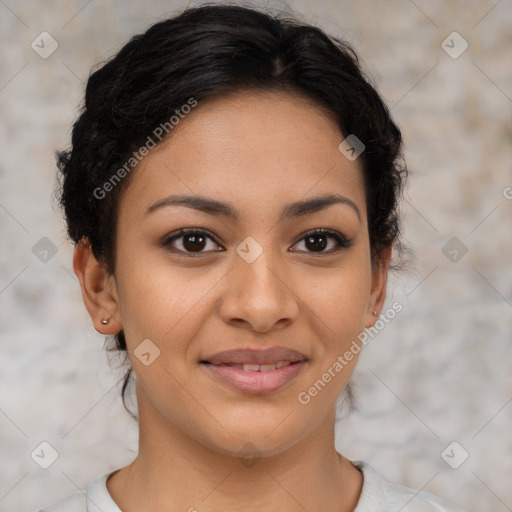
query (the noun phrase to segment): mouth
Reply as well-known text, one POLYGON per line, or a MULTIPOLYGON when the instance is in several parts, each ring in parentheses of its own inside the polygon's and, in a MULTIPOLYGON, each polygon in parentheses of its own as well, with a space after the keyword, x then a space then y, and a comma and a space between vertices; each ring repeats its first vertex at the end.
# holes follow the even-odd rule
MULTIPOLYGON (((274 370, 290 365, 295 364, 299 362, 305 361, 305 359, 301 361, 279 361, 275 363, 263 364, 257 364, 247 363, 241 364, 227 363, 223 363, 217 364, 214 366, 224 366, 241 370, 248 372, 265 372, 274 370)), ((201 361, 201 364, 214 364, 207 361, 201 361)))
POLYGON ((307 360, 303 359, 296 361, 278 361, 274 363, 260 364, 246 363, 248 364, 213 364, 207 361, 201 361, 201 364, 212 378, 240 392, 252 395, 261 395, 273 393, 286 387, 296 380, 306 364, 307 360))
MULTIPOLYGON (((302 361, 307 359, 306 355, 294 349, 278 346, 265 349, 245 349, 241 348, 219 352, 203 359, 201 362, 217 365, 238 365, 243 366, 252 365, 265 366, 270 365, 283 366, 288 363, 292 363, 302 361)), ((275 368, 268 367, 270 371, 275 368)), ((250 368, 248 371, 252 371, 250 368)))
POLYGON ((218 382, 238 391, 249 394, 256 395, 273 393, 284 388, 292 383, 299 375, 309 360, 306 355, 294 349, 280 346, 276 346, 265 349, 246 349, 242 348, 220 352, 206 358, 200 361, 201 366, 218 382))

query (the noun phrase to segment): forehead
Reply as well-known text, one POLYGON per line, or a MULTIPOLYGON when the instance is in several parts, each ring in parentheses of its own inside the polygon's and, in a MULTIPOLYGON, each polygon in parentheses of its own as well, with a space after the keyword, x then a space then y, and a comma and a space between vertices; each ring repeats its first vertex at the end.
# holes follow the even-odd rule
POLYGON ((241 210, 248 209, 261 210, 268 202, 277 206, 311 195, 338 193, 348 196, 364 210, 364 187, 360 159, 351 162, 337 149, 344 137, 332 116, 313 101, 298 95, 284 92, 262 92, 246 91, 218 97, 199 103, 191 112, 183 116, 167 138, 150 151, 137 166, 125 194, 131 204, 130 209, 141 214, 153 202, 167 195, 181 193, 213 196, 237 204, 241 210))

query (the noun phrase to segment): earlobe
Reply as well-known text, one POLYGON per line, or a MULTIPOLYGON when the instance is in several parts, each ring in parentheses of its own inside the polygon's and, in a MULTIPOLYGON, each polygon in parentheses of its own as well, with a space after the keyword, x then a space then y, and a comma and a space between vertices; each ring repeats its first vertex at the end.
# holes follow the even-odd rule
POLYGON ((102 334, 109 335, 115 334, 123 328, 119 318, 118 298, 115 289, 115 277, 108 273, 104 265, 99 262, 94 255, 90 246, 86 240, 82 240, 75 247, 73 258, 73 268, 80 283, 83 301, 85 306, 91 317, 94 326, 97 331, 102 334))
POLYGON ((372 270, 372 287, 370 295, 370 301, 368 307, 366 318, 366 328, 373 326, 377 320, 385 301, 386 295, 387 278, 390 264, 392 247, 390 246, 383 251, 372 270))

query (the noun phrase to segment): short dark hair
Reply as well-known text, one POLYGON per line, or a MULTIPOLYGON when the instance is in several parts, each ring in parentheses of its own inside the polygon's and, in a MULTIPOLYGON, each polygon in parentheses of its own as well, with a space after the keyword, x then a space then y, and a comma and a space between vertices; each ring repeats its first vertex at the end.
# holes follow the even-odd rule
MULTIPOLYGON (((113 177, 160 124, 167 123, 176 110, 193 98, 198 101, 243 90, 264 91, 286 91, 306 97, 331 114, 345 137, 353 134, 366 146, 360 157, 363 167, 372 262, 376 261, 387 247, 393 246, 397 255, 401 255, 399 201, 407 175, 407 169, 402 157, 402 136, 375 87, 361 69, 357 55, 349 44, 287 14, 271 14, 251 8, 227 4, 210 4, 184 10, 178 15, 153 24, 144 33, 136 35, 113 57, 90 74, 86 87, 84 104, 72 130, 71 148, 57 153, 58 180, 57 193, 66 218, 68 236, 76 244, 82 241, 89 245, 94 255, 110 273, 114 273, 117 207, 122 190, 129 181, 129 175, 101 199, 95 192, 113 177)), ((124 351, 125 362, 129 362, 124 331, 114 336, 115 345, 109 350, 124 351)), ((130 366, 124 377, 122 396, 125 408, 125 391, 132 370, 130 366)), ((396 269, 400 264, 394 261, 391 267, 396 269)))

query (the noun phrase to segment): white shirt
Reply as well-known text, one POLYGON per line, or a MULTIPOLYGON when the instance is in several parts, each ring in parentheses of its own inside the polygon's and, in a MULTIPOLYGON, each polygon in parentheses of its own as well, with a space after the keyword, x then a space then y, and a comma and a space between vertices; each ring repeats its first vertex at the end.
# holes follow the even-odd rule
MULTIPOLYGON (((431 494, 388 482, 370 465, 362 461, 353 461, 354 465, 363 472, 363 484, 360 496, 354 512, 463 512, 465 511, 431 494)), ((110 495, 106 486, 106 481, 114 471, 95 479, 90 483, 85 492, 79 491, 48 507, 37 512, 122 512, 110 495)))

